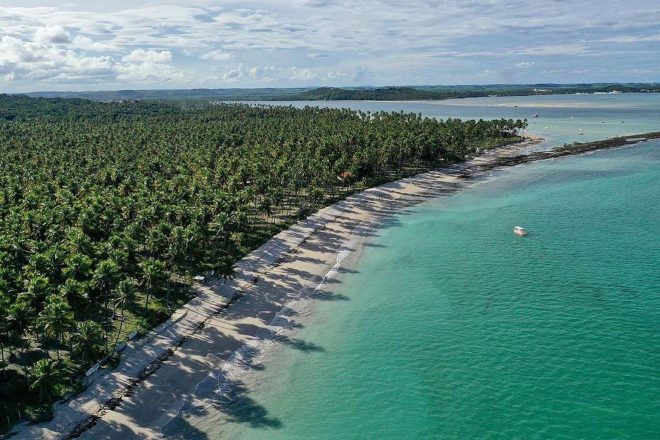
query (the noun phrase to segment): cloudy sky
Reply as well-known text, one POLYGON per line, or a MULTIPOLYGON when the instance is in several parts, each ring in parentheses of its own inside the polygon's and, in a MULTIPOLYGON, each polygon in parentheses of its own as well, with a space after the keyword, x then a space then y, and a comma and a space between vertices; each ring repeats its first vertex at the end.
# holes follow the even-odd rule
POLYGON ((102 1, 0 0, 0 92, 59 90, 99 90, 149 88, 178 88, 271 87, 430 84, 631 81, 660 81, 660 0, 611 1, 607 0, 282 0, 161 1, 125 0, 102 1))

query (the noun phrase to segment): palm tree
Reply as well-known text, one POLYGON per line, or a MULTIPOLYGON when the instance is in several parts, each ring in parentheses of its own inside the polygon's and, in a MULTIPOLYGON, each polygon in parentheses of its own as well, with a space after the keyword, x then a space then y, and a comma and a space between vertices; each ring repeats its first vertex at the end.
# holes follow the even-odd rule
POLYGON ((81 279, 87 276, 92 266, 92 259, 84 254, 78 253, 74 253, 65 260, 66 267, 64 267, 63 272, 64 277, 69 278, 81 279))
POLYGON ((19 294, 18 299, 27 302, 35 309, 41 309, 43 302, 51 291, 50 280, 46 277, 39 275, 31 275, 25 282, 25 291, 19 294))
POLYGON ((71 334, 72 351, 75 356, 80 356, 80 359, 84 362, 88 362, 94 360, 98 356, 100 351, 99 349, 104 341, 104 332, 102 327, 97 323, 90 320, 77 323, 75 331, 71 334))
POLYGON ((103 293, 104 297, 104 326, 106 345, 106 351, 108 351, 108 339, 110 330, 109 313, 109 307, 110 293, 115 285, 120 274, 119 266, 112 260, 107 259, 100 262, 94 272, 92 280, 92 285, 99 291, 103 293))
POLYGON ((4 292, 0 291, 0 369, 3 373, 6 366, 5 359, 5 347, 8 346, 11 354, 11 344, 12 340, 9 327, 8 312, 10 300, 8 296, 4 292))
POLYGON ((44 396, 49 402, 54 395, 61 380, 61 373, 59 361, 57 361, 50 359, 42 359, 33 364, 29 371, 30 385, 30 390, 39 390, 39 399, 40 403, 43 402, 44 396))
POLYGON ((122 331, 125 320, 124 311, 126 302, 130 303, 134 301, 135 297, 135 283, 131 278, 127 278, 120 281, 115 292, 117 299, 113 308, 113 318, 114 320, 116 306, 121 303, 121 311, 120 326, 117 332, 114 344, 116 345, 118 341, 122 331))
POLYGON ((57 340, 58 344, 56 351, 58 360, 60 359, 59 345, 63 344, 64 340, 64 335, 74 325, 73 314, 71 308, 63 296, 56 294, 52 294, 47 298, 45 307, 39 315, 38 320, 44 334, 57 340))
POLYGON ((150 258, 141 263, 143 272, 142 278, 142 282, 145 288, 146 292, 144 311, 146 317, 148 310, 149 298, 160 288, 161 288, 166 278, 166 274, 164 265, 161 261, 150 258))
POLYGON ((21 338, 31 322, 33 315, 32 316, 33 311, 29 303, 19 299, 17 301, 10 305, 6 316, 6 320, 7 330, 11 335, 12 340, 18 341, 20 347, 21 338))

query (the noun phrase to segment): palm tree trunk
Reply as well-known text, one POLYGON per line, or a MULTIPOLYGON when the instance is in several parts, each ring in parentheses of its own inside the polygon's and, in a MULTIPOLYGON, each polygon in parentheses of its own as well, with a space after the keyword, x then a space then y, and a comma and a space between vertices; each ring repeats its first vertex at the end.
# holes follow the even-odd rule
POLYGON ((145 301, 144 312, 145 318, 146 316, 148 311, 148 307, 150 295, 149 289, 147 289, 147 293, 145 301))
POLYGON ((109 330, 108 316, 109 308, 109 303, 108 305, 109 297, 108 292, 106 287, 105 292, 105 297, 104 321, 105 323, 104 328, 105 344, 105 348, 107 354, 109 348, 108 346, 109 330))
POLYGON ((120 322, 120 326, 115 339, 114 346, 116 347, 122 330, 125 319, 124 318, 124 301, 122 301, 121 304, 121 312, 122 318, 120 322))
POLYGON ((57 360, 60 361, 60 346, 61 342, 63 339, 63 335, 58 334, 57 337, 57 343, 56 352, 57 360))

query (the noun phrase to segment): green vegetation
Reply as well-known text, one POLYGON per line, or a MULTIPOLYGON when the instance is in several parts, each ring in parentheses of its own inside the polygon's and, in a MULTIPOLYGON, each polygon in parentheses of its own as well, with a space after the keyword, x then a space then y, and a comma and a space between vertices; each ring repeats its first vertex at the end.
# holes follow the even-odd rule
POLYGON ((513 142, 527 121, 440 121, 402 113, 365 113, 348 110, 191 103, 122 102, 102 103, 91 101, 0 96, 0 399, 3 428, 22 418, 37 419, 48 415, 50 402, 76 389, 83 372, 102 358, 107 358, 115 346, 134 331, 150 329, 191 297, 190 277, 210 271, 221 277, 231 276, 234 262, 294 221, 354 191, 466 158, 478 151, 513 142))
POLYGON ((405 100, 418 100, 441 99, 446 99, 451 95, 444 92, 439 92, 410 87, 394 87, 372 88, 342 88, 324 87, 302 92, 294 96, 296 99, 305 100, 405 100))
POLYGON ((660 92, 660 83, 595 83, 593 84, 504 84, 482 85, 422 86, 387 87, 361 87, 281 88, 237 89, 147 90, 133 90, 86 92, 36 92, 28 95, 42 97, 85 98, 99 101, 130 100, 199 99, 226 101, 338 100, 438 100, 455 98, 496 96, 518 96, 583 93, 634 92, 660 92))
POLYGON ((414 100, 438 100, 473 97, 502 96, 550 95, 557 94, 629 92, 660 92, 660 85, 655 84, 536 84, 534 85, 498 85, 440 86, 396 87, 364 88, 319 88, 298 93, 293 98, 301 100, 391 100, 395 101, 414 100))

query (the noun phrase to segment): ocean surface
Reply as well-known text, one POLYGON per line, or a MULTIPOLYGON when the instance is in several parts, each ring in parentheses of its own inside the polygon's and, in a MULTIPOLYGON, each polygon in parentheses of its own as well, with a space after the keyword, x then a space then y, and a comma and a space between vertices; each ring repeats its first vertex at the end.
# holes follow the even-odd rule
MULTIPOLYGON (((214 411, 186 419, 191 428, 185 438, 245 439, 660 439, 660 141, 651 141, 629 147, 525 165, 493 172, 457 194, 405 209, 379 229, 366 247, 345 261, 351 261, 326 288, 335 300, 312 301, 298 319, 300 327, 291 334, 300 344, 272 347, 262 359, 263 369, 246 372, 243 398, 231 403, 230 414, 214 411), (511 234, 514 225, 524 225, 531 235, 522 239, 511 234)), ((491 98, 439 104, 415 103, 380 103, 386 111, 394 108, 453 117, 523 117, 519 112, 538 114, 529 130, 559 143, 596 139, 660 129, 660 95, 574 95, 554 97, 491 98)), ((358 103, 364 110, 379 103, 358 103)))

